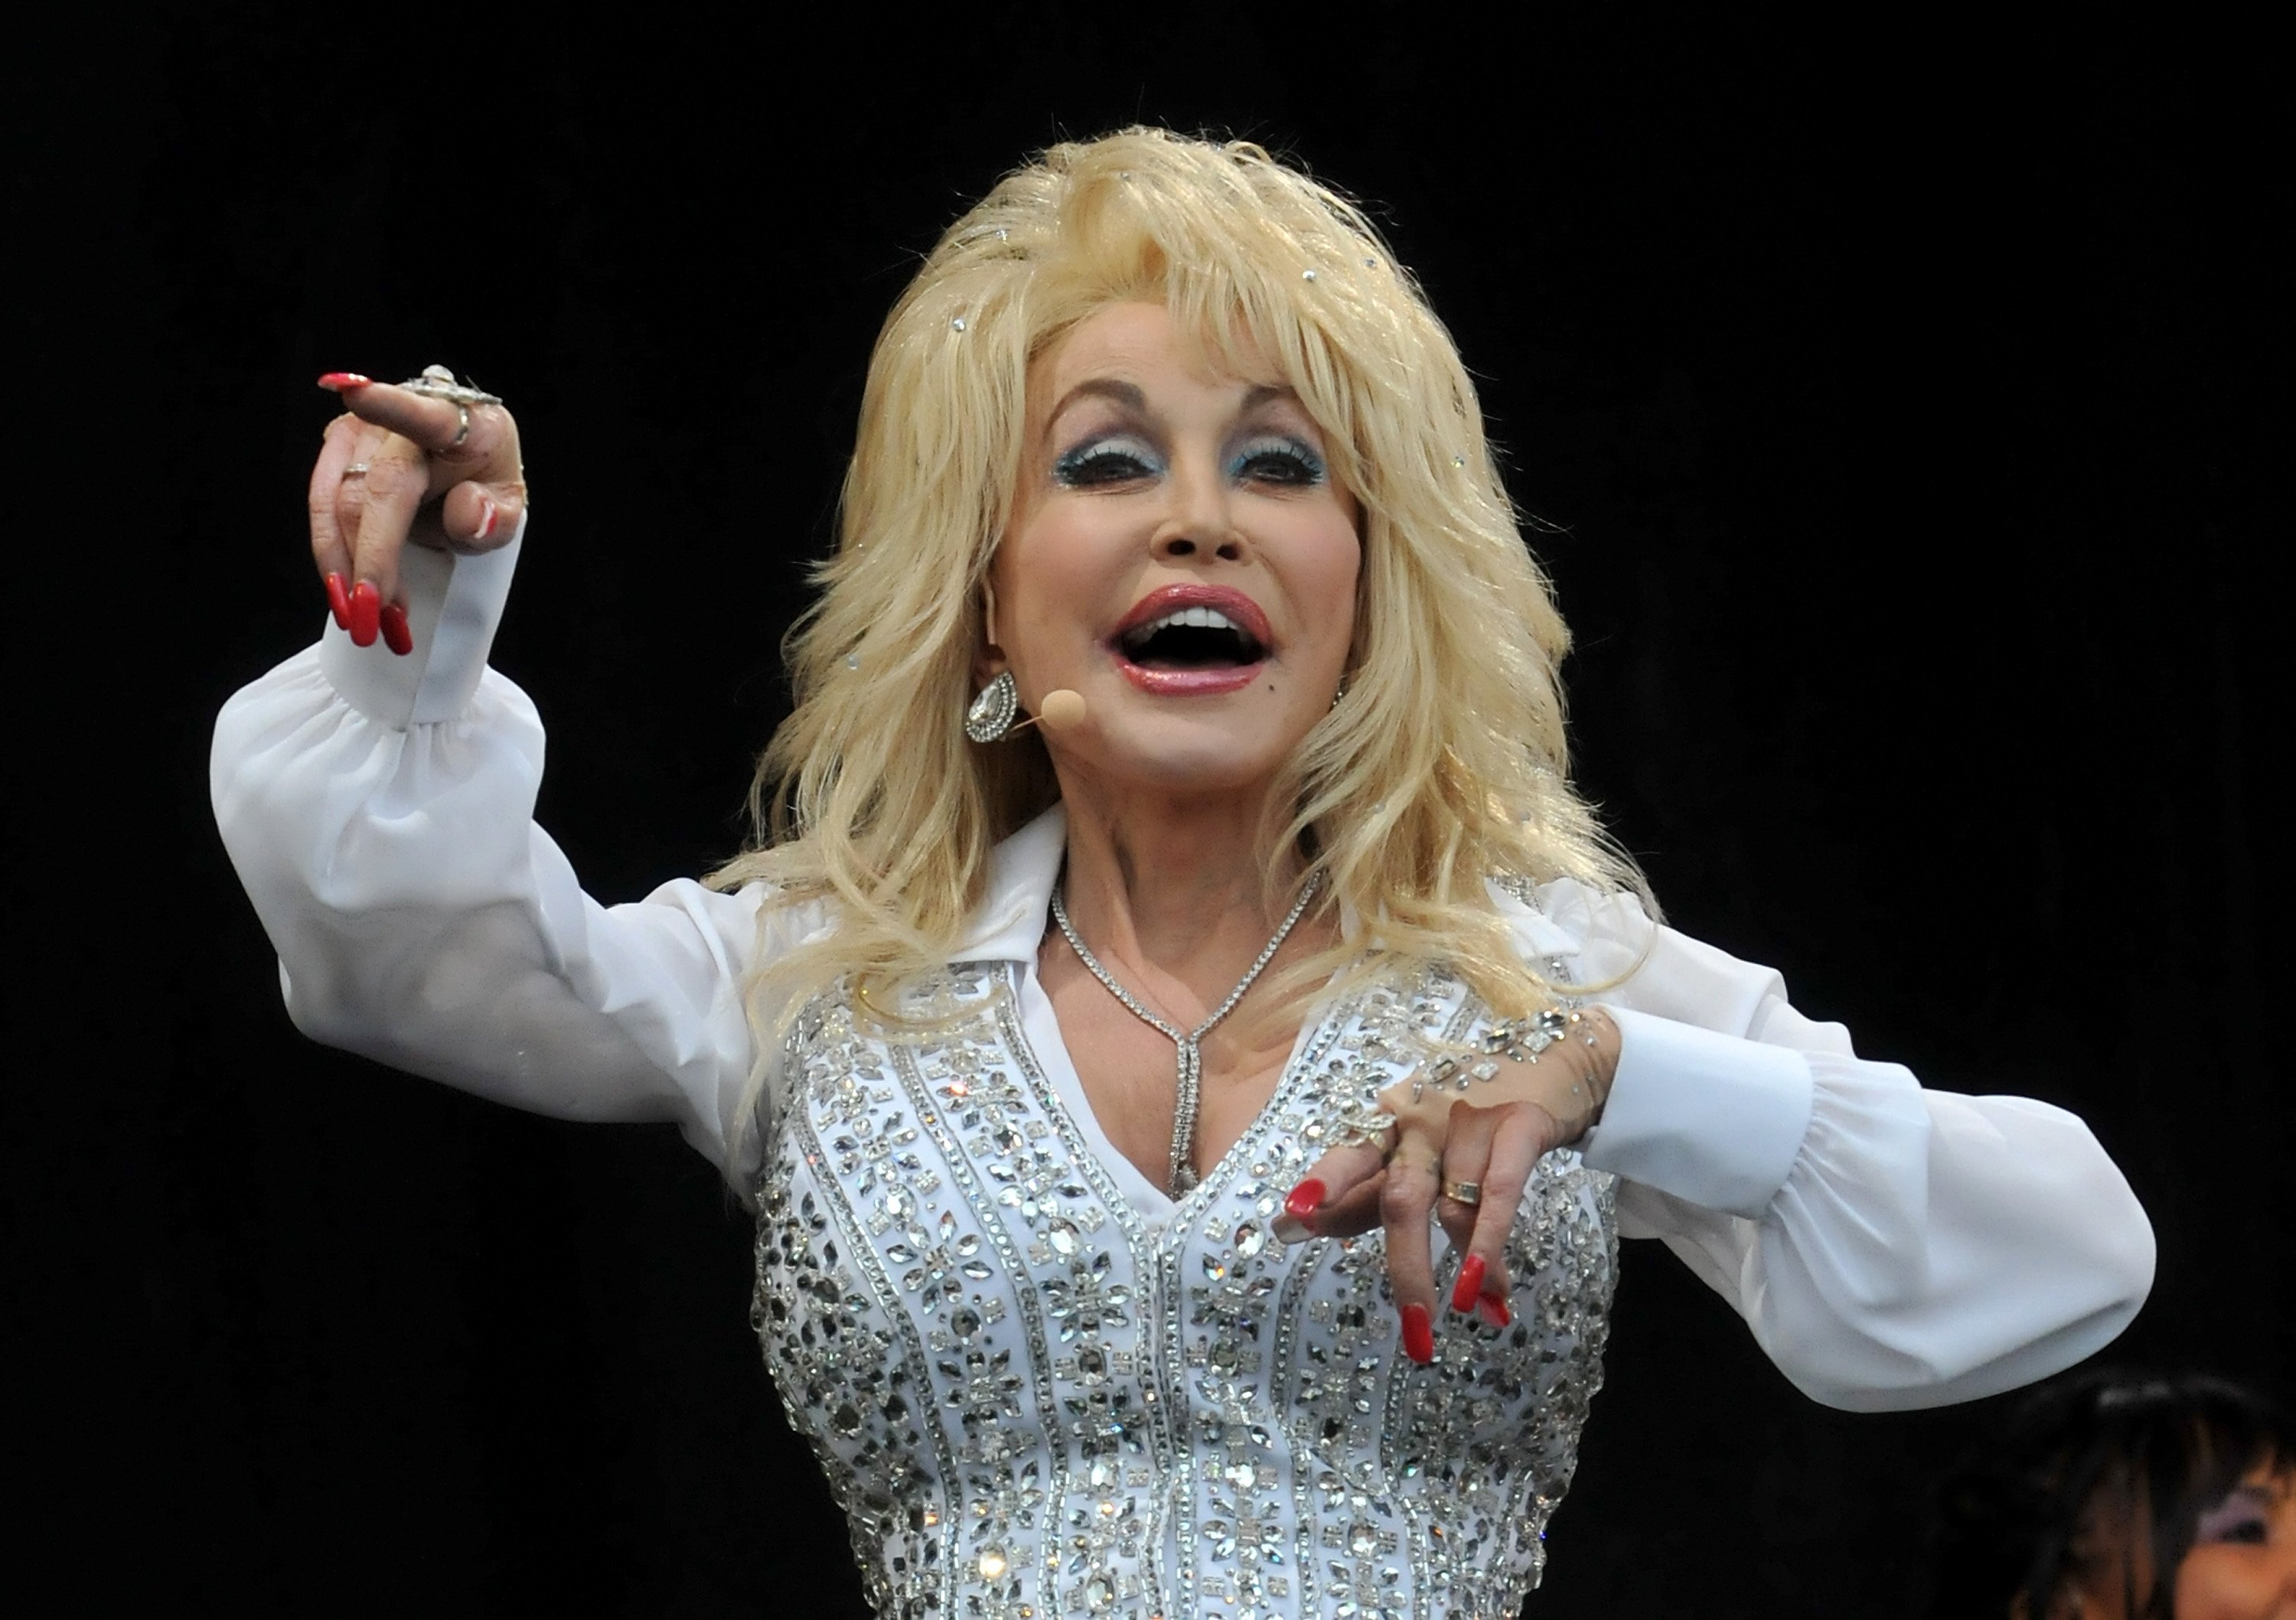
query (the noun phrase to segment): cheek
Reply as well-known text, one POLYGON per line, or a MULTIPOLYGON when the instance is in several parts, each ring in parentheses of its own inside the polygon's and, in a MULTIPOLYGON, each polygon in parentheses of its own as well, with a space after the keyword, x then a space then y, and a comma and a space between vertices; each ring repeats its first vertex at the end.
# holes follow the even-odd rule
POLYGON ((2173 1612, 2177 1620, 2270 1620, 2278 1614, 2273 1606, 2296 1575, 2289 1567, 2289 1554, 2267 1549, 2206 1546, 2194 1548, 2179 1567, 2175 1583, 2173 1612))

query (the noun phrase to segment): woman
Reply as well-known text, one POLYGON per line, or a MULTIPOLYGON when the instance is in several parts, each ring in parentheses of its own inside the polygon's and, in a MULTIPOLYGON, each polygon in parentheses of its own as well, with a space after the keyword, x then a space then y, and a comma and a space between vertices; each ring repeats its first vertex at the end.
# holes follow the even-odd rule
POLYGON ((1932 1612, 1939 1616, 2005 1616, 2014 1620, 2284 1620, 2296 1614, 2296 1425, 2270 1402, 2243 1387, 2203 1375, 2148 1379, 2107 1370, 2059 1381, 2026 1401, 1983 1455, 1962 1469, 1942 1493, 1939 1567, 1932 1612))
POLYGON ((1599 1366, 1618 1234, 1660 1237, 1738 1308, 1785 1373, 1819 1400, 1871 1409, 1938 1403, 2012 1387, 2086 1356, 2125 1326, 2150 1285, 2151 1232, 2121 1179, 2077 1119, 2031 1101, 1931 1094, 1789 1006, 1778 978, 1665 929, 1568 784, 1556 673, 1566 635, 1511 519, 1465 371, 1440 326, 1360 213, 1258 151, 1136 131, 1047 152, 950 229, 879 339, 824 597, 791 643, 797 705, 759 769, 758 847, 715 877, 608 910, 587 899, 531 815, 541 742, 524 697, 482 667, 525 516, 515 425, 497 403, 434 378, 399 389, 333 375, 346 405, 313 473, 313 543, 337 618, 319 645, 239 695, 219 724, 214 792, 228 844, 280 952, 290 1011, 314 1035, 524 1107, 578 1117, 674 1117, 758 1209, 756 1322, 792 1421, 817 1447, 878 1608, 910 1614, 1513 1614, 1537 1576, 1599 1366))

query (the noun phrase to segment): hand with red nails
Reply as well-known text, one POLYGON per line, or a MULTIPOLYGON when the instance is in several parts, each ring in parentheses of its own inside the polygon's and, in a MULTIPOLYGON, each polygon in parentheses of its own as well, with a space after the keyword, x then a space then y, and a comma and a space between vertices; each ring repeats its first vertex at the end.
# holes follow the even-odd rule
POLYGON ((516 422, 499 403, 460 404, 347 372, 329 372, 318 383, 340 397, 348 411, 329 424, 311 475, 308 503, 313 553, 335 621, 362 648, 381 640, 397 655, 413 650, 412 628, 399 591, 399 556, 406 543, 466 552, 488 552, 506 544, 518 528, 527 499, 516 422))
POLYGON ((1397 1120, 1385 1142, 1345 1144, 1325 1154, 1292 1192, 1278 1232, 1291 1239, 1349 1236, 1383 1226, 1387 1262, 1407 1355, 1423 1363, 1431 1360, 1437 1289, 1431 1227, 1439 1222, 1461 1261, 1449 1306, 1498 1328, 1512 1319, 1505 1247, 1528 1181, 1541 1156, 1577 1141, 1597 1117, 1618 1060, 1620 1039, 1615 1024, 1597 1009, 1588 1009, 1566 1037, 1547 1047, 1533 1060, 1495 1059, 1492 1076, 1471 1082, 1470 1096, 1409 1078, 1380 1093, 1377 1106, 1397 1120), (1450 1195, 1473 1187, 1472 1202, 1450 1195))

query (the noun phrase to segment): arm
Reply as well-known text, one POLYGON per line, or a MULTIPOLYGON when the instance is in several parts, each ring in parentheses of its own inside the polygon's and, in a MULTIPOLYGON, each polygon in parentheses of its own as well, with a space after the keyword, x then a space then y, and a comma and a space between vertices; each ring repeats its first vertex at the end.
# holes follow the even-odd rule
MULTIPOLYGON (((760 889, 716 895, 688 880, 666 885, 640 904, 604 908, 582 892, 562 852, 530 820, 545 750, 531 702, 484 662, 515 561, 516 544, 480 557, 409 546, 398 572, 415 650, 398 658, 329 625, 321 642, 234 696, 217 721, 211 771, 213 802, 226 847, 278 953, 286 1005, 298 1027, 316 1038, 521 1108, 570 1119, 675 1120, 695 1147, 721 1166, 752 1051, 739 986, 759 945, 760 889)), ((813 919, 783 913, 770 919, 766 946, 805 933, 813 919)))
POLYGON ((1527 944, 1545 953, 1566 940, 1578 947, 1577 978, 1592 984, 1633 970, 1619 988, 1596 994, 1620 1029, 1620 1060, 1602 1120, 1579 1143, 1587 1165, 1617 1174, 1622 1231, 1660 1238, 1743 1315, 1764 1349, 1797 1387, 1824 1403, 1860 1411, 1912 1408, 1979 1397, 2038 1379, 2093 1354, 2125 1329, 2151 1288, 2154 1255, 2151 1227, 2123 1178, 2078 1117, 2038 1101, 1927 1092, 1901 1067, 1858 1059, 1841 1026, 1809 1021, 1790 1005, 1778 976, 1651 923, 1631 901, 1597 900, 1567 884, 1542 895, 1543 917, 1521 920, 1527 944))

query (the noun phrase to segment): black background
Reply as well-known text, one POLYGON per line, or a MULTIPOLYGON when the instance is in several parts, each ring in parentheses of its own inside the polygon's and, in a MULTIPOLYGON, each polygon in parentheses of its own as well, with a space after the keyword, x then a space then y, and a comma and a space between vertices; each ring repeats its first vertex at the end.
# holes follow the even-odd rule
MULTIPOLYGON (((1581 775, 1683 929, 1786 971, 1799 1004, 1946 1088, 2033 1094, 2087 1117, 2155 1219, 2161 1280, 2116 1357, 2283 1382, 2296 1338, 2287 1253, 2284 1063, 2267 1033, 2286 873, 2260 781, 2279 721, 2283 301, 2282 88, 2262 45, 2189 8, 2143 26, 2102 17, 1827 25, 1762 6, 1489 25, 1442 9, 842 13, 590 12, 508 27, 440 8, 357 19, 222 7, 133 11, 12 55, 18 345, 12 552, 5 1319, 20 1568, 73 1594, 215 1595, 251 1612, 855 1613, 842 1525, 781 1417, 745 1327, 749 1238, 706 1167, 666 1131, 586 1129, 513 1115, 300 1042, 206 810, 206 737, 223 697, 316 632, 300 489, 332 404, 308 380, 335 367, 394 377, 444 359, 511 397, 538 508, 495 662, 537 697, 552 732, 540 814, 600 896, 626 899, 730 852, 750 760, 784 709, 775 646, 823 548, 874 329, 938 230, 1029 150, 1139 119, 1254 136, 1372 202, 1469 357, 1580 643, 1570 670, 1581 775)), ((1914 1614, 1929 1486, 2001 1406, 1854 1419, 1810 1405, 1662 1249, 1632 1249, 1578 1487, 1555 1519, 1540 1616, 1914 1614)))

